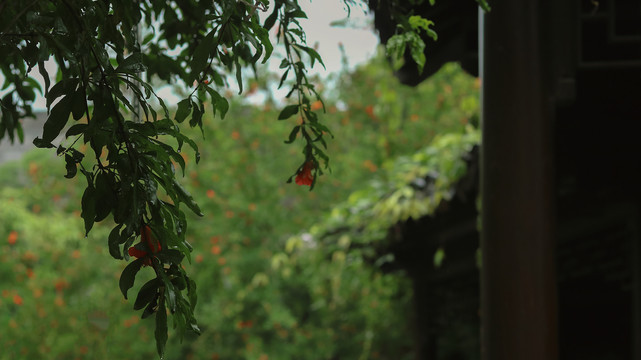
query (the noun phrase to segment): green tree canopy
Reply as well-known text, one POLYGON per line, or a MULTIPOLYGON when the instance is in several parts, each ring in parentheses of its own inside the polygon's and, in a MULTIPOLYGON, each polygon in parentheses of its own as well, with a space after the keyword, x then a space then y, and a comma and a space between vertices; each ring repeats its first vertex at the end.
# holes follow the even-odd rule
MULTIPOLYGON (((181 335, 187 330, 199 331, 194 314, 196 303, 196 283, 186 274, 182 263, 186 257, 190 262, 192 247, 186 238, 187 224, 185 209, 202 216, 201 208, 176 178, 176 172, 184 174, 187 162, 183 155, 185 147, 192 148, 196 163, 201 159, 197 143, 180 129, 182 124, 203 129, 203 116, 207 111, 224 119, 230 105, 223 90, 234 80, 242 94, 244 69, 254 69, 271 57, 275 46, 269 32, 276 29, 276 43, 284 49, 278 87, 288 87, 290 103, 279 112, 278 120, 294 118, 296 122, 284 142, 302 144, 302 158, 289 180, 313 188, 318 178, 328 166, 326 135, 331 135, 330 129, 322 123, 316 112, 325 108, 317 90, 306 74, 307 68, 323 62, 318 53, 307 45, 299 20, 306 17, 297 0, 230 0, 216 1, 35 0, 26 2, 0 1, 0 70, 5 78, 0 106, 0 139, 23 140, 21 119, 34 116, 32 107, 38 91, 45 97, 48 115, 41 135, 33 142, 37 147, 56 149, 57 154, 65 159, 66 177, 73 178, 79 174, 87 180, 81 203, 86 235, 99 222, 111 216, 114 225, 108 236, 109 253, 116 259, 132 260, 120 275, 120 289, 126 299, 138 272, 146 266, 154 270, 155 276, 143 285, 135 299, 135 309, 142 310, 144 317, 155 315, 157 351, 162 358, 167 340, 167 311, 173 315, 173 324, 181 335), (173 110, 156 94, 153 84, 158 80, 184 87, 187 95, 173 110), (49 74, 44 64, 51 59, 57 64, 56 74, 49 74), (42 85, 34 79, 33 71, 38 71, 44 80, 42 85)), ((435 38, 429 21, 413 14, 402 14, 399 37, 395 38, 391 53, 400 56, 408 49, 420 68, 426 59, 419 54, 425 45, 417 35, 423 31, 435 38)), ((344 0, 347 6, 355 4, 355 0, 344 0)))

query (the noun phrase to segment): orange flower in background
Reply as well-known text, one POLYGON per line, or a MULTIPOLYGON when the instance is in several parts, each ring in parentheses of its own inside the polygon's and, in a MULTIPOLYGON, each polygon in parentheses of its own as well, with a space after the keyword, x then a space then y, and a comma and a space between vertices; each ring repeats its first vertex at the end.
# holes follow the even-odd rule
POLYGON ((376 119, 376 115, 374 113, 374 106, 372 105, 368 105, 365 107, 365 111, 368 116, 373 119, 376 119))
POLYGON ((13 303, 19 306, 21 306, 23 304, 23 300, 22 297, 17 294, 14 294, 13 297, 13 303))
POLYGON ((28 250, 22 255, 22 260, 26 262, 34 262, 38 259, 36 254, 28 250))
POLYGON ((18 233, 15 231, 11 231, 8 236, 7 240, 10 245, 14 245, 17 241, 18 237, 18 233))
POLYGON ((33 176, 37 175, 39 168, 38 164, 34 162, 30 162, 29 165, 29 169, 28 171, 31 176, 33 176))
POLYGON ((363 162, 363 166, 369 169, 369 171, 373 172, 377 171, 378 167, 370 160, 366 160, 363 162))
POLYGON ((211 189, 210 189, 208 190, 207 190, 206 194, 209 199, 210 197, 210 199, 215 197, 215 191, 211 189))
POLYGON ((253 323, 251 320, 243 321, 241 320, 237 322, 237 328, 242 329, 247 328, 251 328, 253 327, 253 323))
POLYGON ((307 161, 299 171, 296 176, 295 180, 296 184, 300 185, 304 185, 311 186, 313 182, 314 178, 314 177, 311 172, 315 167, 314 163, 311 161, 307 161))
POLYGON ((35 298, 40 298, 43 294, 43 290, 39 288, 34 288, 36 289, 32 290, 33 296, 35 298))
POLYGON ((312 103, 310 108, 312 111, 316 111, 322 109, 323 107, 323 103, 319 100, 316 101, 312 103))
POLYGON ((57 292, 61 292, 66 289, 69 288, 69 283, 64 279, 58 279, 54 285, 55 288, 57 292))
POLYGON ((151 265, 151 260, 148 256, 147 250, 151 250, 152 255, 153 254, 161 251, 161 245, 159 241, 153 236, 151 228, 147 225, 144 225, 141 230, 141 242, 133 246, 128 249, 128 254, 139 259, 141 258, 145 258, 144 265, 151 265))

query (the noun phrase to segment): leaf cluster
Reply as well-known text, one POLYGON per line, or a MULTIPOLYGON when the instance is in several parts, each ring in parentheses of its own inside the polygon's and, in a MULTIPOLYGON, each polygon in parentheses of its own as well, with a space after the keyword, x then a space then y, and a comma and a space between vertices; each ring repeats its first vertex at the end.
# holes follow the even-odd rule
POLYGON ((116 259, 129 260, 128 251, 146 225, 152 229, 163 250, 147 259, 134 259, 121 275, 121 289, 125 297, 142 265, 150 262, 157 278, 142 287, 134 308, 144 308, 143 317, 156 313, 156 338, 158 353, 162 358, 167 337, 166 309, 174 315, 174 325, 181 334, 186 329, 198 330, 194 314, 196 285, 181 268, 183 258, 190 259, 191 247, 186 240, 187 222, 184 207, 198 215, 203 214, 192 196, 176 179, 177 167, 184 175, 186 163, 183 147, 186 143, 193 151, 197 163, 200 157, 196 142, 182 133, 179 125, 185 122, 202 130, 206 104, 223 119, 230 107, 222 91, 228 84, 227 74, 234 74, 241 93, 243 89, 243 69, 268 60, 273 50, 268 30, 277 23, 287 53, 283 82, 290 71, 295 75, 290 94, 298 93, 298 107, 308 123, 299 126, 307 141, 304 151, 307 159, 328 158, 315 143, 326 146, 321 134, 328 130, 309 109, 308 93, 315 93, 306 76, 301 51, 309 55, 311 64, 322 61, 316 52, 305 45, 304 34, 296 19, 307 17, 294 0, 279 1, 263 25, 257 12, 267 11, 268 2, 261 0, 254 1, 142 1, 35 0, 27 2, 1 2, 0 8, 0 50, 3 54, 0 66, 4 79, 0 118, 0 139, 6 135, 11 141, 23 139, 21 119, 32 116, 37 91, 45 97, 48 116, 41 135, 33 143, 40 148, 55 148, 57 154, 65 159, 66 178, 84 175, 86 185, 81 202, 86 234, 95 224, 111 216, 115 224, 108 238, 109 253, 116 259), (156 93, 152 82, 163 81, 192 88, 187 97, 180 101, 174 113, 156 93), (50 74, 46 62, 56 63, 56 75, 50 74), (33 69, 44 79, 44 87, 35 80, 33 69))
MULTIPOLYGON (((391 60, 395 69, 398 70, 404 65, 405 55, 408 50, 412 61, 417 65, 418 74, 422 74, 426 61, 426 45, 425 41, 428 37, 435 41, 438 39, 437 33, 431 26, 439 27, 433 21, 425 18, 415 12, 415 8, 423 4, 427 0, 398 1, 391 0, 387 1, 372 1, 375 5, 374 11, 384 11, 389 12, 393 23, 397 24, 396 33, 389 38, 385 44, 387 55, 391 60), (387 4, 384 10, 382 4, 387 4)), ((491 8, 486 0, 475 0, 484 11, 489 12, 491 8)), ((428 0, 430 6, 434 6, 437 0, 428 0)))
POLYGON ((335 244, 343 237, 348 236, 362 255, 368 258, 374 257, 375 264, 380 265, 391 260, 389 253, 378 253, 373 250, 383 247, 388 239, 388 231, 395 224, 412 219, 417 220, 422 217, 433 215, 442 203, 451 200, 455 194, 456 183, 467 173, 466 154, 480 143, 480 131, 468 125, 465 133, 450 133, 436 136, 430 145, 409 156, 402 156, 387 165, 386 174, 371 181, 369 185, 352 193, 346 201, 334 207, 325 220, 313 228, 312 234, 326 243, 335 244))

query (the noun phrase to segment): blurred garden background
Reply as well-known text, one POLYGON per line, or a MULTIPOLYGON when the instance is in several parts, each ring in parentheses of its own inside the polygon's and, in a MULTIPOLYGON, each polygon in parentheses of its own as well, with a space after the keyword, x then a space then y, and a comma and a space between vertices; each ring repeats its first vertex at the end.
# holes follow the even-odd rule
MULTIPOLYGON (((229 96, 231 106, 225 120, 204 118, 204 137, 199 130, 186 130, 198 141, 202 158, 197 166, 190 148, 182 152, 188 165, 182 181, 200 205, 205 217, 189 219, 188 239, 194 249, 188 270, 199 286, 196 314, 203 335, 187 334, 182 341, 171 331, 165 359, 413 359, 412 290, 406 273, 381 271, 379 260, 367 252, 372 236, 344 235, 334 242, 322 242, 318 234, 329 220, 337 222, 337 209, 356 212, 363 200, 397 185, 398 163, 409 164, 408 174, 419 177, 434 169, 426 167, 434 158, 452 156, 452 152, 425 151, 435 144, 457 147, 467 135, 467 143, 478 138, 478 80, 465 74, 455 63, 444 66, 437 74, 414 89, 399 84, 382 52, 367 62, 314 81, 325 102, 314 102, 315 111, 324 108, 323 122, 338 134, 328 145, 331 171, 318 179, 315 189, 286 183, 300 150, 285 144, 292 123, 275 120, 283 106, 269 94, 280 77, 265 70, 245 85, 249 91, 241 98, 229 96), (418 154, 429 154, 430 162, 418 154)), ((0 164, 0 359, 155 359, 154 320, 140 318, 140 313, 132 311, 134 299, 125 300, 115 288, 126 261, 114 262, 105 246, 112 224, 103 220, 85 239, 80 207, 84 179, 65 179, 63 161, 50 151, 41 149, 28 151, 21 159, 0 164)), ((143 269, 134 286, 137 290, 154 271, 143 269)), ((423 215, 430 209, 413 210, 404 216, 423 215)))

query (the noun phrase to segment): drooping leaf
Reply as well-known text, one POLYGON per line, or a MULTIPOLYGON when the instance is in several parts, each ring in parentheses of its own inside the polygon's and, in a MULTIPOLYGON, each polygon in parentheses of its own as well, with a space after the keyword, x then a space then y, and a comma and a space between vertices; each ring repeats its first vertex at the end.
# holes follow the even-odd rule
POLYGON ((73 158, 70 154, 66 154, 65 156, 66 168, 67 172, 64 176, 69 179, 74 178, 77 173, 77 165, 73 158))
POLYGON ((173 178, 173 186, 181 202, 185 203, 196 215, 200 216, 204 215, 201 210, 197 203, 193 198, 191 194, 179 183, 173 178))
POLYGON ((290 144, 293 143, 296 138, 296 137, 300 130, 300 125, 296 125, 292 130, 289 135, 288 140, 285 141, 286 144, 290 144))
POLYGON ((215 46, 215 30, 211 30, 201 41, 198 45, 194 51, 190 65, 193 80, 196 80, 196 76, 205 70, 206 63, 209 58, 211 52, 215 46))
POLYGON ((119 286, 122 293, 125 299, 127 299, 127 293, 130 288, 133 287, 135 280, 137 274, 141 268, 143 264, 143 258, 137 259, 128 264, 125 268, 121 274, 119 282, 119 286))
POLYGON ((66 95, 53 107, 43 127, 42 142, 51 143, 60 133, 66 124, 70 116, 73 102, 73 95, 66 95))
POLYGON ((89 185, 85 190, 81 200, 82 208, 81 217, 83 218, 85 226, 85 234, 87 235, 90 231, 94 224, 96 213, 96 198, 95 189, 93 186, 89 185))
POLYGON ((156 314, 156 324, 154 333, 157 347, 157 351, 161 359, 164 357, 165 348, 168 337, 167 316, 164 304, 164 297, 161 296, 159 303, 159 308, 156 314))
POLYGON ((134 304, 134 310, 138 310, 142 309, 148 305, 157 295, 158 288, 162 285, 162 280, 161 282, 159 278, 155 278, 150 280, 143 285, 139 291, 134 304))
POLYGON ((287 105, 281 112, 278 117, 278 120, 285 120, 298 113, 299 109, 299 105, 287 105))
POLYGON ((142 53, 138 52, 134 52, 134 53, 127 57, 120 63, 116 69, 116 72, 127 73, 138 73, 146 70, 145 66, 142 62, 142 53))
POLYGON ((120 250, 120 244, 122 243, 121 239, 120 230, 123 225, 118 225, 112 229, 110 233, 108 238, 108 242, 109 252, 112 257, 116 259, 121 259, 123 258, 122 254, 120 250))
POLYGON ((192 110, 192 103, 190 99, 188 98, 189 99, 184 99, 179 102, 178 101, 175 117, 174 116, 175 121, 180 123, 184 121, 192 110))

